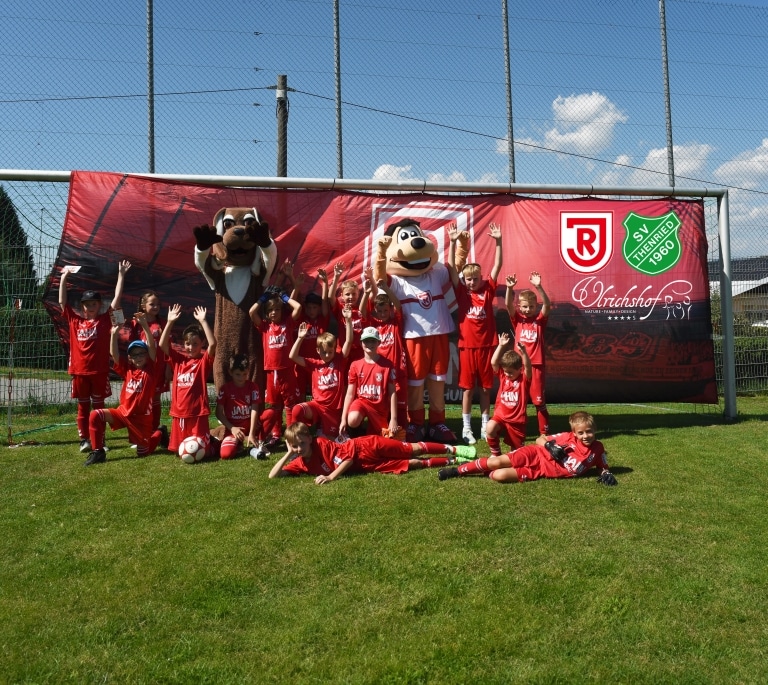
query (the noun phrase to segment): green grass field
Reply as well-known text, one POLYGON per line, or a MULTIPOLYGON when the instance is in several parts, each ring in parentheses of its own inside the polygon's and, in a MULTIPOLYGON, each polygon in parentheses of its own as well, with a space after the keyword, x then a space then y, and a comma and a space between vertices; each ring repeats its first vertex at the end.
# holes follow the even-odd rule
MULTIPOLYGON (((367 475, 316 487, 311 478, 267 480, 271 463, 246 458, 188 466, 166 453, 136 460, 122 432, 108 437, 108 463, 84 469, 71 424, 23 435, 45 444, 1 449, 0 683, 756 683, 768 681, 767 460, 768 397, 739 398, 740 421, 726 424, 718 414, 665 407, 591 406, 620 486, 608 489, 590 478, 500 486, 483 477, 439 481, 433 469, 397 476, 367 475)), ((565 430, 571 406, 552 407, 554 429, 565 430)))

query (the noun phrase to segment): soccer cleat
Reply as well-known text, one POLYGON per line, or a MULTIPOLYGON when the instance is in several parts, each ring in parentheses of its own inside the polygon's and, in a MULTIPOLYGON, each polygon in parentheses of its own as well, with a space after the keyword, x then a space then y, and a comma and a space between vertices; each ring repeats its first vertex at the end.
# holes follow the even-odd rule
POLYGON ((166 426, 163 425, 159 427, 161 434, 159 444, 162 448, 167 449, 169 444, 169 437, 168 430, 166 426))
POLYGON ((98 449, 92 451, 84 463, 84 466, 88 466, 100 463, 104 463, 106 460, 106 452, 102 449, 98 449))
POLYGON ((459 464, 473 461, 476 457, 476 448, 472 446, 457 445, 455 448, 455 462, 459 464))
POLYGON ((406 427, 406 441, 411 443, 418 442, 424 440, 424 428, 425 427, 411 423, 406 427))
POLYGON ((448 443, 453 443, 457 442, 456 435, 443 423, 429 425, 428 434, 429 438, 435 442, 448 443))
POLYGON ((277 435, 271 435, 263 442, 262 446, 263 450, 268 452, 274 449, 280 442, 281 438, 277 435))
POLYGON ((82 441, 81 439, 79 446, 79 450, 81 453, 85 453, 91 451, 92 447, 90 441, 87 439, 83 439, 82 441))
POLYGON ((473 445, 477 443, 476 439, 473 434, 471 428, 465 427, 462 432, 462 438, 467 445, 473 445))
POLYGON ((438 471, 438 477, 440 481, 443 481, 452 478, 458 477, 459 475, 458 469, 454 467, 450 467, 448 468, 443 468, 438 471))

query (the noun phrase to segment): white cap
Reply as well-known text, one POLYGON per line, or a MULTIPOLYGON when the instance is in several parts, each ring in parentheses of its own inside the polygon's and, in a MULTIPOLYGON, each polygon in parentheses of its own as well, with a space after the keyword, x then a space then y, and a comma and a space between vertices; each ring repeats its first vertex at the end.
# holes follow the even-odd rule
POLYGON ((381 338, 379 332, 376 327, 366 327, 362 332, 360 337, 361 341, 368 339, 374 339, 380 342, 381 338))

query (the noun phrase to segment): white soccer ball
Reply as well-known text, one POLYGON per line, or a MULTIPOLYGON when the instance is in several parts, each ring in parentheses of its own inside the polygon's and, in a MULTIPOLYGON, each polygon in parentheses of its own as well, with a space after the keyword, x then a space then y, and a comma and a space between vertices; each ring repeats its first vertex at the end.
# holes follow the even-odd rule
POLYGON ((206 451, 206 445, 204 440, 197 436, 191 436, 184 439, 181 443, 178 450, 179 457, 186 463, 195 463, 200 461, 205 457, 206 451))

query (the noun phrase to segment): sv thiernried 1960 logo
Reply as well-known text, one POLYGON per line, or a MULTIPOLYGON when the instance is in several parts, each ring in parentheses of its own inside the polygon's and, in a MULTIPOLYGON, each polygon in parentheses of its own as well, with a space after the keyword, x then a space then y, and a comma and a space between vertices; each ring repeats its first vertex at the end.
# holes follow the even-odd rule
POLYGON ((678 233, 682 223, 673 210, 667 214, 659 217, 644 217, 632 212, 628 214, 623 223, 626 233, 623 245, 623 254, 627 263, 639 272, 649 275, 657 275, 669 270, 680 260, 682 248, 678 233))

